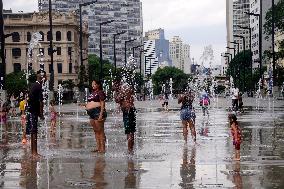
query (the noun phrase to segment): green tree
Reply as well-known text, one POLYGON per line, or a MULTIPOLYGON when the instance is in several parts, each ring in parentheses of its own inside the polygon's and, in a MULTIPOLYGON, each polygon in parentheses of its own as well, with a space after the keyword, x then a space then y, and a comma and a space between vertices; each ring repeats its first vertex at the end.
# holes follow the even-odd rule
POLYGON ((6 79, 6 89, 8 94, 15 94, 17 96, 21 93, 19 92, 26 91, 27 89, 27 83, 25 74, 22 70, 21 72, 12 72, 14 73, 7 74, 6 79))
MULTIPOLYGON (((269 36, 271 36, 273 31, 272 32, 272 24, 274 23, 275 29, 274 31, 276 31, 283 35, 284 31, 284 21, 283 23, 284 17, 284 0, 280 0, 274 7, 274 18, 272 18, 272 10, 271 8, 267 11, 265 19, 266 19, 266 21, 264 25, 264 29, 265 33, 269 36)), ((278 46, 278 50, 279 51, 275 52, 275 57, 276 61, 279 60, 284 59, 284 40, 276 42, 278 46)), ((278 83, 279 87, 283 82, 283 68, 280 67, 280 65, 276 65, 276 79, 277 77, 276 86, 278 83), (282 72, 282 76, 281 74, 282 72)), ((272 50, 266 50, 264 53, 266 58, 271 59, 273 55, 272 50)))
MULTIPOLYGON (((258 82, 259 78, 259 70, 254 71, 253 73, 252 80, 251 79, 251 62, 252 52, 248 50, 244 51, 246 52, 243 51, 237 54, 230 62, 227 71, 227 75, 228 77, 232 76, 234 80, 236 86, 243 91, 246 91, 252 88, 252 90, 253 90, 256 83, 258 82)), ((263 71, 265 71, 265 68, 263 68, 263 71)))
POLYGON ((86 69, 84 65, 80 65, 79 70, 78 78, 79 80, 78 87, 81 92, 82 90, 83 92, 84 88, 88 88, 88 84, 85 83, 88 81, 88 75, 86 69))
POLYGON ((162 90, 162 85, 170 81, 170 78, 172 78, 173 82, 173 92, 176 93, 177 93, 184 90, 187 87, 188 79, 192 79, 191 75, 187 74, 186 74, 181 70, 177 68, 173 67, 166 67, 162 68, 158 68, 158 70, 152 76, 154 87, 154 94, 159 94, 162 90))
MULTIPOLYGON (((100 58, 93 54, 88 56, 90 57, 88 58, 89 62, 89 73, 88 71, 89 78, 89 82, 90 82, 95 79, 95 80, 99 80, 100 72, 100 58)), ((103 79, 106 80, 110 80, 111 78, 111 73, 114 73, 114 66, 108 61, 107 60, 103 60, 103 79)))

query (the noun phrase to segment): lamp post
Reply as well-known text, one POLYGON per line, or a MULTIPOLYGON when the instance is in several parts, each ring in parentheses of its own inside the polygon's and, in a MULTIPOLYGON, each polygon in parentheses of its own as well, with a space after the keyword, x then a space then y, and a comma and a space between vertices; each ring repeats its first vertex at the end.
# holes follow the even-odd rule
POLYGON ((235 48, 227 47, 226 48, 230 50, 234 50, 234 58, 236 54, 236 49, 235 48))
POLYGON ((119 32, 115 34, 113 34, 114 49, 114 60, 115 72, 116 74, 116 67, 117 69, 116 60, 116 36, 122 35, 123 34, 127 32, 125 31, 121 31, 123 32, 119 32))
MULTIPOLYGON (((229 56, 225 55, 224 56, 221 52, 221 56, 225 58, 228 58, 228 60, 227 60, 229 64, 229 56)), ((224 69, 223 71, 223 76, 224 74, 224 69)))
POLYGON ((114 22, 114 20, 111 20, 107 21, 99 23, 100 29, 100 78, 98 79, 102 80, 103 78, 103 67, 102 63, 103 65, 102 54, 102 32, 101 30, 103 29, 101 29, 103 25, 104 25, 114 22))
POLYGON ((139 45, 132 48, 132 50, 133 57, 134 57, 135 49, 137 49, 141 47, 143 47, 143 45, 139 45))
POLYGON ((140 61, 139 70, 140 76, 142 73, 141 74, 142 71, 142 53, 147 52, 147 51, 143 49, 144 50, 140 50, 140 61))
POLYGON ((97 0, 95 0, 95 1, 83 3, 79 4, 79 8, 80 24, 80 30, 79 32, 80 36, 79 40, 80 48, 80 57, 81 65, 83 65, 83 51, 82 53, 83 49, 83 38, 82 23, 82 8, 83 6, 87 6, 93 4, 97 2, 97 0))
POLYGON ((53 91, 54 85, 54 71, 53 58, 53 54, 55 51, 53 48, 53 32, 52 15, 52 5, 51 0, 49 0, 49 25, 50 39, 49 48, 50 54, 49 52, 50 56, 50 75, 49 90, 52 91, 53 91))
POLYGON ((239 52, 240 49, 239 48, 239 43, 238 43, 234 41, 235 42, 231 42, 229 43, 236 44, 238 47, 238 51, 237 51, 239 55, 240 50, 239 52))
POLYGON ((3 4, 2 0, 0 0, 0 31, 1 45, 1 49, 0 54, 2 62, 1 61, 0 68, 0 89, 4 89, 5 91, 5 79, 6 71, 5 54, 5 41, 4 30, 4 26, 3 9, 3 4))
POLYGON ((126 68, 127 60, 127 43, 129 43, 134 41, 137 39, 129 39, 131 40, 126 40, 125 43, 125 65, 124 65, 126 68))

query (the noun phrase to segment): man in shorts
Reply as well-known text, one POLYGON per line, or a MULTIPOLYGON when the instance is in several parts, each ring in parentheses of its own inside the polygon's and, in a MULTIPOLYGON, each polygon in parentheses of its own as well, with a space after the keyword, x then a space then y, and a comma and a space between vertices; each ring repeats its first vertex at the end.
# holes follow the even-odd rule
POLYGON ((123 120, 125 131, 126 136, 127 134, 128 147, 128 151, 131 155, 133 153, 134 143, 134 134, 136 131, 136 110, 134 104, 134 99, 133 94, 134 96, 134 91, 131 86, 127 84, 123 84, 123 85, 118 81, 117 80, 114 87, 115 93, 115 102, 119 104, 123 113, 123 120))
POLYGON ((31 85, 31 86, 28 97, 28 114, 27 121, 26 134, 31 135, 31 151, 33 158, 36 158, 40 156, 38 153, 37 148, 37 142, 38 122, 38 117, 43 118, 43 100, 42 87, 42 83, 46 81, 46 75, 45 71, 41 70, 37 72, 37 81, 31 85))

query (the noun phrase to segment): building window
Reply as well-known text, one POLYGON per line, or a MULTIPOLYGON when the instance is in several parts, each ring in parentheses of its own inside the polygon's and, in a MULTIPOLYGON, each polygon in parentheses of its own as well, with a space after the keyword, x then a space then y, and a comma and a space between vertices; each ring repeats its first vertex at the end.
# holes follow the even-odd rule
POLYGON ((51 32, 49 30, 47 33, 47 41, 51 41, 52 37, 51 39, 52 35, 51 37, 51 32))
POLYGON ((56 33, 56 41, 61 41, 61 33, 62 32, 58 31, 56 33))
POLYGON ((44 33, 42 31, 38 32, 42 35, 42 39, 39 41, 44 41, 44 33))
POLYGON ((15 42, 20 42, 20 36, 18 32, 13 32, 12 37, 12 41, 15 42))
POLYGON ((30 42, 31 40, 31 33, 29 32, 27 32, 27 41, 30 42))
POLYGON ((58 73, 62 73, 62 63, 57 63, 57 67, 58 73))
POLYGON ((72 41, 72 35, 71 31, 68 31, 67 34, 67 39, 68 41, 72 41))
POLYGON ((61 47, 57 47, 57 55, 61 55, 61 47))
POLYGON ((21 49, 19 48, 13 48, 12 51, 12 56, 16 58, 20 57, 21 55, 21 49))
POLYGON ((72 71, 72 63, 69 63, 69 72, 71 75, 72 71))
POLYGON ((21 71, 21 64, 19 63, 14 63, 14 72, 16 73, 21 71))

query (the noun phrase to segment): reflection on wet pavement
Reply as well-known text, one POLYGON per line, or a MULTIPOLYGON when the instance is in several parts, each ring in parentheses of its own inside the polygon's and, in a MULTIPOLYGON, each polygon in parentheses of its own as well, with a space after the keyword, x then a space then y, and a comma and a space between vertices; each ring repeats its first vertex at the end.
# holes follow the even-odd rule
POLYGON ((240 188, 284 188, 284 105, 284 101, 273 108, 247 106, 244 113, 238 116, 238 120, 243 131, 243 142, 241 146, 241 162, 232 162, 233 149, 228 126, 226 109, 214 103, 210 110, 210 117, 203 116, 200 109, 196 106, 197 120, 196 118, 197 144, 194 145, 190 134, 186 145, 183 139, 178 108, 170 108, 170 112, 163 112, 158 108, 139 108, 135 144, 135 153, 131 156, 127 154, 127 146, 122 123, 122 113, 110 113, 105 125, 107 140, 107 153, 103 155, 92 152, 95 148, 95 141, 93 132, 86 115, 80 115, 79 120, 68 114, 61 118, 55 134, 49 134, 46 141, 46 125, 41 125, 39 139, 39 151, 44 157, 38 160, 31 160, 29 145, 21 145, 21 134, 20 119, 11 119, 7 125, 2 125, 0 146, 1 150, 0 169, 1 175, 0 188, 25 188, 29 189, 38 188, 96 188, 100 189, 117 188, 240 188))

